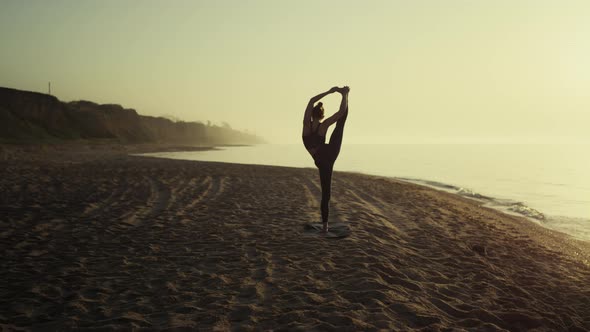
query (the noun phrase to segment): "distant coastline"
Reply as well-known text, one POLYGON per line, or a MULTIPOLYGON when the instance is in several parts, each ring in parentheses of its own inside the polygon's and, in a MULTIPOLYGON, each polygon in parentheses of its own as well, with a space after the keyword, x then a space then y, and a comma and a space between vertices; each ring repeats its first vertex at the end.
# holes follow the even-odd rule
POLYGON ((54 96, 40 93, 0 87, 0 143, 11 144, 59 144, 75 142, 90 144, 157 144, 208 147, 226 145, 245 145, 266 143, 261 137, 232 129, 229 125, 223 126, 210 125, 196 122, 173 121, 166 118, 141 115, 135 110, 115 104, 99 104, 89 101, 81 101, 63 102, 54 96))

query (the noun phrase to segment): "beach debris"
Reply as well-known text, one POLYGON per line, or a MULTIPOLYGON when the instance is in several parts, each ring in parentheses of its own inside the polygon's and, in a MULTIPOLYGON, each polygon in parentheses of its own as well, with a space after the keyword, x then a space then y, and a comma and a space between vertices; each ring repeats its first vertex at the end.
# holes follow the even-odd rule
POLYGON ((525 216, 539 220, 545 220, 546 218, 544 214, 532 208, 527 206, 523 203, 519 202, 518 202, 511 204, 508 208, 508 210, 518 213, 525 216))
POLYGON ((477 245, 473 245, 471 248, 473 251, 482 256, 487 256, 487 251, 485 246, 484 245, 476 244, 477 245))

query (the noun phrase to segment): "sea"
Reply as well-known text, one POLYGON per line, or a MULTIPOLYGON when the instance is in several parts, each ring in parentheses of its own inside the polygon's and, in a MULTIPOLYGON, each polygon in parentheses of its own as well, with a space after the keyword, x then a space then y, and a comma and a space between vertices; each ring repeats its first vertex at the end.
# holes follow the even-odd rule
MULTIPOLYGON (((565 233, 583 241, 590 241, 590 144, 499 144, 344 144, 335 166, 335 171, 349 171, 394 178, 423 185, 479 200, 487 206, 501 210, 506 213, 522 215, 545 227, 565 233)), ((259 144, 261 145, 217 147, 213 150, 186 152, 167 152, 144 154, 150 156, 175 159, 224 162, 232 163, 314 168, 313 161, 302 144, 259 144)))

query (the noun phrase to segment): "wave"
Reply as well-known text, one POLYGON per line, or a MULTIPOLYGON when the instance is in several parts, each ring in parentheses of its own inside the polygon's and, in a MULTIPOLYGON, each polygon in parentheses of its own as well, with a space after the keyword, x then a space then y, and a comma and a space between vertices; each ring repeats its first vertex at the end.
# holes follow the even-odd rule
POLYGON ((505 213, 524 217, 546 228, 567 234, 577 239, 590 242, 590 229, 586 226, 590 224, 590 219, 586 218, 550 215, 546 215, 539 211, 526 205, 525 203, 513 200, 496 198, 480 194, 470 189, 460 187, 435 181, 397 177, 396 179, 421 185, 466 197, 483 203, 483 206, 495 209, 505 213))
POLYGON ((545 221, 547 218, 544 214, 537 210, 528 206, 522 202, 506 199, 500 199, 484 195, 476 192, 470 189, 439 182, 427 180, 408 178, 398 178, 397 179, 418 184, 445 191, 482 202, 485 206, 497 209, 503 212, 520 215, 529 218, 534 219, 534 221, 541 222, 545 221))

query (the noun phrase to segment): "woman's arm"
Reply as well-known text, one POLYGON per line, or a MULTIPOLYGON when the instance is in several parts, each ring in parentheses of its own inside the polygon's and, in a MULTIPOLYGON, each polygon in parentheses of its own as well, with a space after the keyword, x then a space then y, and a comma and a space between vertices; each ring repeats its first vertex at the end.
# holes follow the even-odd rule
POLYGON ((342 88, 339 88, 336 90, 342 94, 342 99, 340 105, 339 111, 334 114, 325 120, 324 119, 323 125, 327 127, 328 127, 339 120, 344 114, 348 107, 348 98, 349 90, 350 90, 348 86, 346 86, 342 88))
POLYGON ((306 108, 303 121, 304 125, 309 123, 311 118, 311 113, 315 103, 317 102, 327 95, 332 93, 338 91, 339 87, 332 87, 331 89, 325 92, 319 94, 315 96, 310 99, 306 108))
POLYGON ((325 92, 318 94, 318 95, 311 98, 310 101, 311 104, 314 104, 320 100, 327 95, 337 91, 340 89, 337 87, 332 87, 331 89, 325 92))

